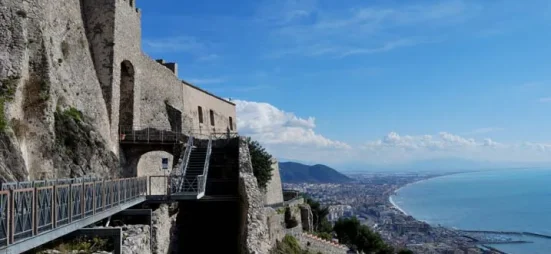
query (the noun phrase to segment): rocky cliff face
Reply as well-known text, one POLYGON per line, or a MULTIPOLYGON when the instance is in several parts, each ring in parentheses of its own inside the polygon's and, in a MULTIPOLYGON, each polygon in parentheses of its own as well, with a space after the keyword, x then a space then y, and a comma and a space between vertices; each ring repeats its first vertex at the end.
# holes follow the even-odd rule
POLYGON ((251 160, 247 143, 244 139, 240 139, 239 146, 239 192, 242 202, 242 220, 245 225, 241 225, 241 244, 242 248, 241 253, 248 254, 259 254, 268 253, 271 246, 267 224, 267 220, 264 208, 264 198, 263 194, 258 186, 257 181, 254 175, 251 160))
POLYGON ((4 181, 58 177, 74 177, 89 173, 104 176, 110 175, 113 167, 117 167, 118 159, 109 148, 113 146, 109 138, 109 123, 106 106, 95 71, 82 19, 80 1, 76 0, 63 1, 55 0, 27 1, 15 0, 0 0, 0 94, 0 178, 4 181))

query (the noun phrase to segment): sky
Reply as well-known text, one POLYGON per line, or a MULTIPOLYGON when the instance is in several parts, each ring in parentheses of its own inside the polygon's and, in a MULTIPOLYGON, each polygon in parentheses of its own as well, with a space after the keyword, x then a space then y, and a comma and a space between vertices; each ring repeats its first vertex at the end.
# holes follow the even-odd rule
POLYGON ((257 140, 279 159, 346 167, 346 165, 389 165, 450 158, 499 163, 551 163, 551 2, 543 0, 518 1, 514 0, 452 0, 430 1, 355 0, 339 1, 325 0, 217 1, 166 0, 162 1, 137 1, 142 10, 143 50, 151 56, 178 63, 180 78, 235 102, 237 106, 237 123, 240 134, 250 136, 257 140))

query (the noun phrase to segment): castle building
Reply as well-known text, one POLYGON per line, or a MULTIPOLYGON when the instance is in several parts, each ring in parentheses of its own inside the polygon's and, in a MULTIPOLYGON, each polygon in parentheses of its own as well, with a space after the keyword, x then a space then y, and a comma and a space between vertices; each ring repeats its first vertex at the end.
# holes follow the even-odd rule
MULTIPOLYGON (((236 111, 235 104, 225 99, 221 98, 178 78, 178 67, 176 63, 168 63, 163 60, 154 60, 142 51, 141 16, 141 10, 136 7, 135 0, 81 0, 85 30, 97 75, 100 82, 103 97, 106 102, 110 126, 110 132, 111 140, 118 140, 120 128, 140 130, 150 128, 163 129, 186 133, 196 136, 206 136, 214 132, 223 133, 236 131, 236 111)), ((153 165, 160 164, 161 157, 172 157, 169 153, 155 152, 144 157, 143 167, 158 167, 153 165)), ((111 150, 119 151, 118 142, 113 142, 115 146, 111 150)))

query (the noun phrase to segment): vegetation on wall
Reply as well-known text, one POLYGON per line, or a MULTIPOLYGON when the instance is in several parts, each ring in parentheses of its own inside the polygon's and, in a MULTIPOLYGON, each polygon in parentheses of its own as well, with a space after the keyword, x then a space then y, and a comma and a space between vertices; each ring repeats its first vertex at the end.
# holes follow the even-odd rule
POLYGON ((16 88, 19 81, 20 77, 16 76, 11 76, 7 78, 2 80, 1 79, 0 94, 0 132, 4 131, 8 126, 8 120, 5 114, 5 103, 12 101, 15 97, 16 88))
POLYGON ((373 232, 368 226, 361 224, 355 217, 340 219, 334 224, 334 230, 340 243, 353 247, 357 250, 366 253, 386 254, 387 253, 391 254, 395 253, 393 248, 389 245, 385 243, 378 233, 373 232))
POLYGON ((270 254, 318 254, 319 252, 318 253, 314 253, 307 250, 302 249, 296 238, 290 235, 286 235, 282 240, 277 242, 275 247, 270 251, 270 254))
MULTIPOLYGON (((329 211, 327 207, 322 207, 320 203, 311 198, 307 196, 304 197, 306 202, 310 207, 312 211, 313 217, 313 222, 314 230, 319 233, 331 233, 332 231, 332 227, 331 223, 327 220, 327 216, 329 213, 329 211)), ((322 235, 326 236, 328 235, 324 234, 322 235)))
POLYGON ((263 189, 266 189, 268 183, 271 179, 272 175, 272 156, 261 146, 259 142, 255 141, 248 137, 246 140, 248 146, 252 164, 254 176, 256 176, 259 187, 263 189))

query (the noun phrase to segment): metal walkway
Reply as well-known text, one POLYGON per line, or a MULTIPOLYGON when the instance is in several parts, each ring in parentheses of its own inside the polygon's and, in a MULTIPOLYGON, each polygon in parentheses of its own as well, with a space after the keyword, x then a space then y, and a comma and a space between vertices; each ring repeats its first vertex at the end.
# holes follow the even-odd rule
POLYGON ((41 181, 2 183, 0 194, 0 254, 8 253, 12 254, 21 253, 32 249, 104 219, 132 207, 147 201, 168 203, 186 200, 197 200, 198 193, 179 193, 171 182, 180 182, 173 180, 174 176, 150 176, 148 177, 141 177, 107 180, 88 178, 61 179, 41 181))

